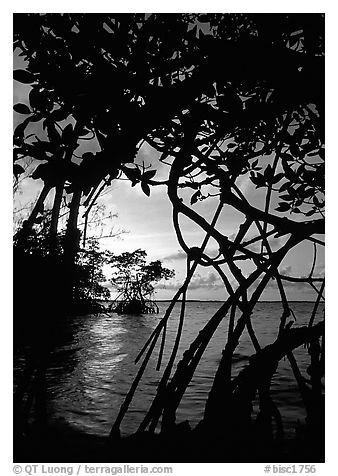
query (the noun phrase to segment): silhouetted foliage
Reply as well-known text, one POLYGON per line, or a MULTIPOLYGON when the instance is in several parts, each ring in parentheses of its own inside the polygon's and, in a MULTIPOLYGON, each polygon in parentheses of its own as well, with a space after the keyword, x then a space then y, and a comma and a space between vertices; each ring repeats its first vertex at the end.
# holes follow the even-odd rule
MULTIPOLYGON (((16 14, 14 24, 14 45, 27 62, 27 69, 14 72, 15 80, 31 85, 28 104, 14 105, 16 112, 25 117, 14 131, 15 176, 20 176, 22 162, 29 156, 39 161, 32 178, 43 179, 44 187, 28 222, 27 231, 31 230, 50 189, 72 196, 64 250, 64 260, 71 271, 79 248, 78 217, 81 205, 90 209, 101 190, 117 178, 128 178, 133 186, 139 184, 146 195, 151 197, 151 186, 166 185, 173 210, 173 222, 179 243, 187 255, 187 276, 162 319, 139 354, 137 361, 147 350, 143 361, 112 429, 111 438, 120 436, 120 426, 155 346, 162 335, 157 369, 161 366, 167 323, 174 305, 181 298, 181 314, 176 340, 152 404, 139 429, 139 434, 154 433, 160 421, 163 434, 179 433, 175 422, 177 409, 211 338, 225 316, 229 315, 229 331, 208 398, 203 419, 194 434, 199 442, 213 437, 216 452, 223 452, 230 442, 232 451, 241 435, 248 435, 249 445, 257 438, 266 445, 279 441, 281 434, 281 415, 270 394, 271 379, 281 358, 287 356, 299 387, 307 413, 308 445, 312 453, 323 438, 323 398, 321 387, 324 360, 323 325, 314 322, 319 302, 323 299, 324 279, 316 275, 317 247, 324 245, 321 236, 324 230, 324 14, 16 14), (212 267, 223 281, 228 297, 190 345, 173 372, 183 327, 186 293, 197 266, 212 267), (251 316, 258 300, 271 280, 275 280, 284 308, 275 343, 262 348, 251 322, 251 316), (307 328, 291 328, 292 304, 288 300, 284 287, 286 282, 303 283, 315 291, 317 297, 307 328), (291 250, 305 241, 314 246, 314 260, 308 276, 301 277, 282 274, 283 260, 291 250), (155 181, 156 166, 149 170, 137 163, 137 154, 145 141, 160 154, 160 161, 169 165, 168 180, 155 181), (233 355, 246 328, 256 353, 247 369, 235 377, 231 373, 233 355), (188 246, 178 218, 182 215, 195 223, 206 234, 201 246, 188 246), (301 376, 292 351, 303 344, 309 344, 310 382, 301 376), (232 238, 217 222, 223 210, 235 211, 243 220, 232 238), (242 183, 252 184, 265 195, 259 205, 249 195, 242 183), (216 206, 214 218, 204 217, 200 202, 207 199, 216 206), (259 415, 252 425, 252 401, 257 393, 259 400, 259 415), (207 246, 212 237, 220 253, 209 256, 207 246), (243 272, 243 263, 249 263, 250 272, 243 272)), ((58 217, 58 202, 55 198, 54 216, 58 217)))
POLYGON ((154 285, 162 279, 166 280, 174 277, 174 271, 164 268, 160 260, 154 261, 146 265, 146 252, 140 249, 133 252, 125 252, 120 255, 114 255, 110 256, 110 261, 113 271, 111 282, 118 294, 116 299, 111 308, 114 312, 130 314, 136 314, 158 312, 158 309, 153 299, 154 289, 154 285))
MULTIPOLYGON (((35 273, 34 271, 38 265, 37 280, 41 276, 48 277, 54 275, 54 279, 62 281, 64 269, 63 254, 63 243, 65 239, 65 231, 60 231, 57 235, 54 251, 52 257, 50 254, 50 238, 49 234, 50 220, 50 213, 46 212, 41 218, 40 223, 34 226, 28 235, 25 234, 25 227, 20 228, 14 236, 15 274, 20 277, 27 275, 27 267, 30 274, 35 273)), ((98 311, 102 308, 97 304, 97 300, 110 298, 110 291, 101 284, 107 280, 102 270, 104 264, 108 263, 110 254, 106 251, 100 251, 98 241, 92 237, 87 240, 87 245, 85 249, 80 248, 77 254, 73 272, 74 276, 71 303, 67 303, 71 306, 66 309, 66 313, 98 311)), ((44 299, 43 292, 41 298, 44 299)), ((61 288, 61 282, 58 287, 61 288)))

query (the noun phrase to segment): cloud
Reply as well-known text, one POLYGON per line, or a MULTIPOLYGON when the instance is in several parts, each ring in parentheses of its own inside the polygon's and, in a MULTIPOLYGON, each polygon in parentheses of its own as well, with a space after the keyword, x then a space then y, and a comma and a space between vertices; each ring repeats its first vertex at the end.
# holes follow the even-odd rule
MULTIPOLYGON (((286 239, 285 237, 277 237, 279 238, 272 237, 268 237, 268 242, 272 251, 275 251, 281 247, 285 243, 286 239)), ((260 252, 261 250, 261 245, 262 241, 260 240, 246 247, 248 249, 254 252, 260 252)), ((245 241, 248 241, 253 238, 248 237, 245 241)))
POLYGON ((218 289, 223 287, 223 284, 219 277, 213 272, 209 272, 209 274, 205 277, 198 275, 194 278, 192 280, 189 287, 191 289, 207 288, 208 289, 218 289))
MULTIPOLYGON (((179 250, 175 253, 173 253, 162 258, 163 261, 171 261, 182 260, 186 260, 186 256, 187 256, 185 252, 181 250, 179 250)), ((204 253, 205 254, 211 258, 213 258, 219 255, 219 251, 215 248, 207 248, 204 253)))
POLYGON ((319 264, 315 266, 314 273, 312 274, 316 277, 321 277, 321 278, 325 277, 325 264, 323 263, 319 263, 319 264))
MULTIPOLYGON (((299 295, 299 297, 305 295, 306 300, 317 296, 314 290, 308 282, 300 281, 294 281, 282 280, 283 286, 286 292, 295 293, 299 295)), ((307 279, 309 274, 301 275, 293 270, 292 266, 288 265, 279 268, 279 273, 284 276, 293 277, 299 279, 307 279)), ((273 291, 276 297, 280 298, 278 285, 276 279, 270 279, 266 285, 264 291, 273 291)), ((235 279, 231 279, 230 283, 234 291, 238 288, 239 284, 235 279)), ((262 278, 261 278, 255 282, 255 283, 251 288, 251 292, 255 289, 262 278)), ((323 272, 315 272, 313 277, 323 277, 323 272)), ((320 287, 321 283, 313 283, 318 290, 320 287)), ((248 277, 251 273, 244 273, 244 277, 248 277)))
POLYGON ((292 276, 292 266, 288 265, 289 266, 285 266, 279 269, 280 274, 284 275, 285 276, 292 276))
MULTIPOLYGON (((308 282, 296 281, 292 281, 282 280, 283 285, 284 289, 292 291, 300 291, 303 293, 308 293, 312 294, 315 292, 308 282)), ((282 275, 296 278, 297 279, 308 279, 308 274, 299 275, 293 271, 292 266, 289 265, 279 268, 279 273, 282 275)), ((278 291, 277 281, 275 280, 270 280, 266 287, 270 289, 274 289, 278 291)), ((323 273, 314 273, 314 277, 323 277, 323 273)), ((313 283, 318 288, 320 287, 320 283, 313 283)))
MULTIPOLYGON (((298 275, 293 272, 292 266, 288 265, 290 266, 285 266, 279 269, 280 274, 284 275, 285 276, 290 276, 294 277, 298 279, 306 279, 309 277, 309 273, 298 275)), ((324 265, 322 264, 318 264, 320 265, 316 266, 312 277, 315 278, 321 278, 325 277, 325 272, 324 265)), ((288 282, 291 284, 295 284, 296 283, 288 282)))
MULTIPOLYGON (((284 236, 280 237, 269 236, 268 238, 268 242, 272 251, 275 251, 285 244, 287 237, 284 236)), ((245 247, 247 248, 247 249, 256 253, 260 253, 261 252, 262 240, 259 240, 245 247)), ((252 233, 248 233, 242 241, 242 243, 247 242, 259 235, 252 233)), ((228 238, 231 242, 235 240, 237 236, 237 232, 229 235, 228 238)))
POLYGON ((183 251, 181 250, 179 250, 175 253, 173 253, 164 257, 163 260, 166 261, 184 260, 186 259, 186 253, 183 251))
MULTIPOLYGON (((213 272, 209 272, 207 276, 201 276, 200 274, 196 274, 196 275, 191 281, 188 288, 190 290, 202 289, 215 290, 220 289, 224 287, 224 285, 220 278, 213 272)), ((156 289, 160 289, 175 290, 179 289, 183 283, 176 281, 165 283, 159 283, 156 287, 156 289)))

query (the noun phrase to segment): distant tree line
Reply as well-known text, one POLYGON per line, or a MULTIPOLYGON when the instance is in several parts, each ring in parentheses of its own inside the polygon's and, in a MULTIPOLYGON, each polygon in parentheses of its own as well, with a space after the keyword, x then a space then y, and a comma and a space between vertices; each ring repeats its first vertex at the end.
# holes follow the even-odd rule
POLYGON ((42 211, 46 197, 53 189, 55 194, 49 233, 50 257, 55 253, 60 207, 63 195, 70 199, 69 213, 62 254, 66 279, 62 286, 65 299, 72 294, 75 262, 80 240, 78 221, 80 206, 88 214, 103 189, 116 179, 127 178, 149 196, 153 186, 166 186, 173 211, 173 222, 178 240, 187 257, 186 279, 140 354, 145 357, 112 429, 111 438, 119 437, 120 426, 155 346, 161 335, 158 369, 161 364, 168 320, 176 302, 181 299, 181 314, 176 340, 153 402, 138 431, 154 432, 159 424, 163 433, 175 431, 177 409, 211 338, 225 316, 229 316, 229 330, 198 432, 214 439, 215 449, 237 446, 235 435, 249 435, 252 443, 258 434, 261 441, 275 441, 283 432, 281 415, 270 393, 271 379, 281 358, 287 357, 299 387, 307 414, 308 444, 314 452, 323 437, 323 398, 321 387, 324 357, 323 323, 315 321, 319 304, 324 298, 324 279, 315 274, 319 247, 323 246, 324 218, 324 15, 318 14, 16 14, 14 24, 14 45, 27 62, 27 69, 14 71, 14 80, 31 85, 28 104, 15 104, 14 109, 25 118, 14 130, 14 172, 19 178, 24 160, 34 157, 38 165, 31 177, 43 180, 44 186, 33 210, 23 228, 28 236, 42 211), (184 320, 186 293, 197 266, 213 267, 224 283, 228 298, 193 341, 174 370, 184 320), (276 341, 263 349, 251 323, 251 315, 258 300, 271 280, 277 283, 283 307, 276 341), (293 311, 284 288, 285 281, 305 284, 315 291, 317 297, 307 328, 291 329, 293 311), (292 249, 305 241, 313 246, 313 261, 308 277, 286 276, 279 270, 283 260, 292 249), (232 375, 232 358, 245 328, 249 333, 255 354, 248 368, 236 376, 232 375), (168 180, 156 181, 156 167, 148 169, 137 162, 137 155, 144 141, 160 154, 159 162, 170 165, 168 180), (180 222, 181 215, 194 222, 206 235, 199 247, 188 247, 180 222), (243 219, 233 239, 217 225, 224 210, 235 210, 243 219), (309 382, 301 376, 292 351, 303 344, 309 345, 309 382), (263 206, 253 205, 239 185, 244 178, 264 192, 263 206), (204 217, 201 202, 207 199, 217 203, 213 219, 204 217), (252 400, 257 393, 259 397, 259 416, 252 427, 252 400), (210 239, 217 243, 219 254, 214 258, 206 252, 210 239), (271 238, 282 238, 277 250, 271 247, 271 238), (243 263, 250 263, 250 273, 243 273, 243 263), (95 152, 85 149, 95 142, 95 152))

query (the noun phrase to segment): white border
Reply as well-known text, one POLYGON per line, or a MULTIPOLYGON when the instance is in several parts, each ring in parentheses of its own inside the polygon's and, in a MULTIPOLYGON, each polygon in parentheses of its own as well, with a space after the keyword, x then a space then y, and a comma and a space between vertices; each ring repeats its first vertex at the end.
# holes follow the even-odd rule
MULTIPOLYGON (((1 120, 2 141, 0 198, 1 214, 1 274, 1 316, 0 373, 1 395, 0 405, 1 419, 1 441, 0 462, 1 474, 12 474, 12 323, 12 257, 11 253, 12 227, 12 173, 11 169, 12 141, 12 12, 19 12, 99 12, 131 12, 135 11, 150 12, 223 12, 225 7, 228 12, 280 13, 284 12, 297 13, 326 12, 327 69, 326 92, 327 104, 326 127, 327 141, 328 171, 326 176, 328 188, 327 197, 328 206, 327 235, 327 271, 328 281, 326 307, 328 319, 327 330, 327 403, 326 408, 327 416, 326 461, 325 465, 317 464, 317 474, 334 474, 333 468, 336 462, 337 444, 337 382, 337 362, 336 351, 338 334, 335 295, 337 291, 337 231, 337 179, 338 175, 336 151, 337 129, 337 44, 337 10, 334 1, 294 1, 286 0, 282 2, 244 1, 201 2, 191 1, 165 3, 160 1, 134 2, 125 0, 121 2, 104 1, 86 2, 61 0, 57 2, 33 1, 21 1, 3 2, 1 8, 1 102, 2 111, 1 120)), ((228 470, 231 475, 243 474, 264 475, 264 464, 237 464, 174 464, 174 475, 185 474, 202 474, 210 470, 216 475, 228 470)))

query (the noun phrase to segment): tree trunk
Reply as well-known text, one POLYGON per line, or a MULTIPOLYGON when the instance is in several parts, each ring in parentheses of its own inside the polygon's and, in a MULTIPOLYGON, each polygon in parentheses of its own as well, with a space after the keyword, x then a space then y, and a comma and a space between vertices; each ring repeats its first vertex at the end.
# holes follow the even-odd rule
POLYGON ((54 256, 56 255, 57 241, 58 223, 64 187, 64 180, 56 185, 55 195, 52 213, 50 229, 50 255, 54 256))
POLYGON ((75 261, 77 253, 79 249, 80 236, 80 232, 77 227, 78 218, 82 193, 82 189, 76 189, 73 194, 73 195, 70 207, 70 212, 68 220, 64 246, 64 257, 63 261, 64 265, 64 299, 67 304, 72 303, 74 281, 75 277, 75 261))
MULTIPOLYGON (((320 322, 312 328, 304 327, 296 328, 285 331, 275 342, 267 346, 251 357, 249 365, 240 372, 231 382, 231 395, 224 395, 223 389, 221 385, 214 389, 213 398, 208 400, 204 417, 204 424, 211 428, 215 428, 220 427, 224 432, 225 429, 231 433, 236 431, 240 434, 244 434, 250 427, 252 408, 252 402, 257 391, 264 389, 267 397, 271 379, 277 368, 279 361, 296 348, 322 336, 324 331, 324 322, 320 322)), ((307 409, 310 414, 316 409, 314 404, 311 409, 307 409)), ((270 398, 266 398, 266 403, 270 398)), ((226 357, 225 353, 222 357, 226 357)))
POLYGON ((31 230, 32 230, 34 224, 37 217, 38 213, 43 211, 44 202, 48 194, 52 187, 50 185, 44 184, 44 186, 40 193, 40 194, 30 215, 28 219, 24 222, 23 227, 23 228, 28 235, 31 230))

